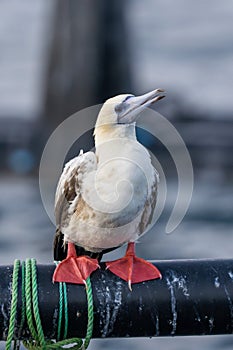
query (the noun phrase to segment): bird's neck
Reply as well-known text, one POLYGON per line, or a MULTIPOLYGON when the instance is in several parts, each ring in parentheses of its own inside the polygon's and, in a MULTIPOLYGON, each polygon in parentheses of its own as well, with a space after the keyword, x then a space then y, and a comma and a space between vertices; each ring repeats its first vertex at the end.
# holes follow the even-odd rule
POLYGON ((112 149, 123 146, 127 140, 136 141, 135 124, 104 124, 106 125, 96 126, 94 134, 95 138, 96 153, 100 161, 101 158, 106 160, 106 155, 104 156, 106 152, 110 155, 112 149))
POLYGON ((94 134, 95 138, 95 144, 96 148, 100 145, 107 142, 111 141, 115 139, 125 139, 136 140, 135 123, 131 123, 133 124, 106 124, 98 126, 96 126, 94 134))

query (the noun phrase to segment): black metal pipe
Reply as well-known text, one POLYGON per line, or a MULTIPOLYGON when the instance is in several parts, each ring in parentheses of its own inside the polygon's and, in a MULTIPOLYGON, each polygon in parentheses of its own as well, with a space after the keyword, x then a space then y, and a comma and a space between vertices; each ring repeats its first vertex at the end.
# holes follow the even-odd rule
MULTIPOLYGON (((163 276, 162 280, 155 280, 133 285, 133 292, 130 291, 127 284, 109 271, 104 270, 104 263, 102 269, 95 272, 91 277, 94 301, 94 328, 93 337, 138 337, 192 335, 233 334, 233 260, 178 260, 176 261, 161 261, 155 262, 163 276)), ((58 283, 51 283, 54 265, 38 265, 39 304, 43 329, 46 337, 52 339, 56 337, 59 297, 58 283)), ((69 311, 69 326, 68 337, 85 337, 87 322, 87 306, 85 286, 67 284, 69 311)), ((6 339, 9 319, 11 295, 12 266, 0 266, 0 340, 6 339)), ((19 300, 18 310, 20 315, 21 304, 19 300)), ((18 316, 16 330, 20 322, 20 318, 18 316)), ((21 292, 19 287, 19 297, 21 292)))

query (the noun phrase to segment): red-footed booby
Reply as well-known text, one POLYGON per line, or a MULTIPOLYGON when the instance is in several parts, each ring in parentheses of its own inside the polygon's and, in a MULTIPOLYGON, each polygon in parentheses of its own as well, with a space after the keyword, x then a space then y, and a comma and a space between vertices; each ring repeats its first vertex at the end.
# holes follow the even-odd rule
POLYGON ((60 261, 53 275, 53 281, 84 284, 87 277, 99 267, 98 263, 104 253, 128 243, 127 251, 124 257, 110 262, 106 262, 106 268, 127 282, 131 290, 131 284, 162 277, 160 271, 150 263, 140 258, 135 255, 135 241, 144 233, 151 222, 156 202, 158 174, 152 165, 150 155, 143 145, 137 141, 135 131, 135 124, 139 114, 147 107, 164 97, 164 90, 157 89, 138 97, 128 94, 124 94, 108 99, 103 105, 100 111, 96 122, 94 134, 96 151, 83 153, 82 150, 79 155, 68 162, 65 166, 58 183, 55 198, 55 212, 57 228, 54 244, 54 259, 60 261))

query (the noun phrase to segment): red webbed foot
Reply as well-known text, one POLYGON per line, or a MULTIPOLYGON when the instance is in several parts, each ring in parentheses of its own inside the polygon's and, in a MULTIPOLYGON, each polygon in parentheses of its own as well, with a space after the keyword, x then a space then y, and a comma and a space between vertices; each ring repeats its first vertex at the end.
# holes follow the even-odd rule
POLYGON ((126 253, 124 257, 111 262, 106 262, 106 268, 110 270, 114 274, 124 280, 128 282, 129 288, 131 291, 131 284, 138 283, 145 281, 162 278, 160 271, 152 264, 144 259, 140 258, 135 255, 135 243, 130 242, 128 245, 126 253))
POLYGON ((78 284, 86 284, 86 280, 90 275, 94 271, 99 268, 98 259, 92 259, 87 256, 81 256, 77 257, 75 247, 73 243, 68 243, 68 249, 67 258, 60 262, 56 268, 53 275, 53 282, 62 282, 78 284))

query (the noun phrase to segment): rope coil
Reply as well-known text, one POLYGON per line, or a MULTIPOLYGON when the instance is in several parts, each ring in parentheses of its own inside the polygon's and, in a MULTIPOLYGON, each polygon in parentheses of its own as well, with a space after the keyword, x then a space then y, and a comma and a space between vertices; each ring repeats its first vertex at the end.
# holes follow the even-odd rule
POLYGON ((88 313, 88 320, 86 336, 84 341, 80 338, 74 338, 66 339, 68 331, 68 303, 66 283, 62 282, 59 283, 59 309, 57 335, 57 339, 53 341, 45 339, 40 315, 38 297, 38 287, 36 261, 35 259, 28 259, 20 265, 20 260, 15 260, 13 269, 11 295, 10 318, 5 350, 10 350, 12 341, 14 341, 13 349, 20 350, 20 342, 19 340, 26 322, 31 335, 32 339, 22 342, 27 349, 39 350, 62 349, 70 344, 69 349, 75 350, 82 349, 87 349, 88 346, 92 337, 94 316, 93 309, 93 299, 91 282, 90 277, 87 278, 86 283, 86 289, 88 313), (21 320, 17 337, 15 333, 17 312, 18 296, 18 283, 20 268, 21 265, 21 276, 22 280, 21 287, 22 303, 21 320), (62 332, 62 326, 64 323, 64 328, 62 332), (61 337, 61 333, 64 335, 61 337))

